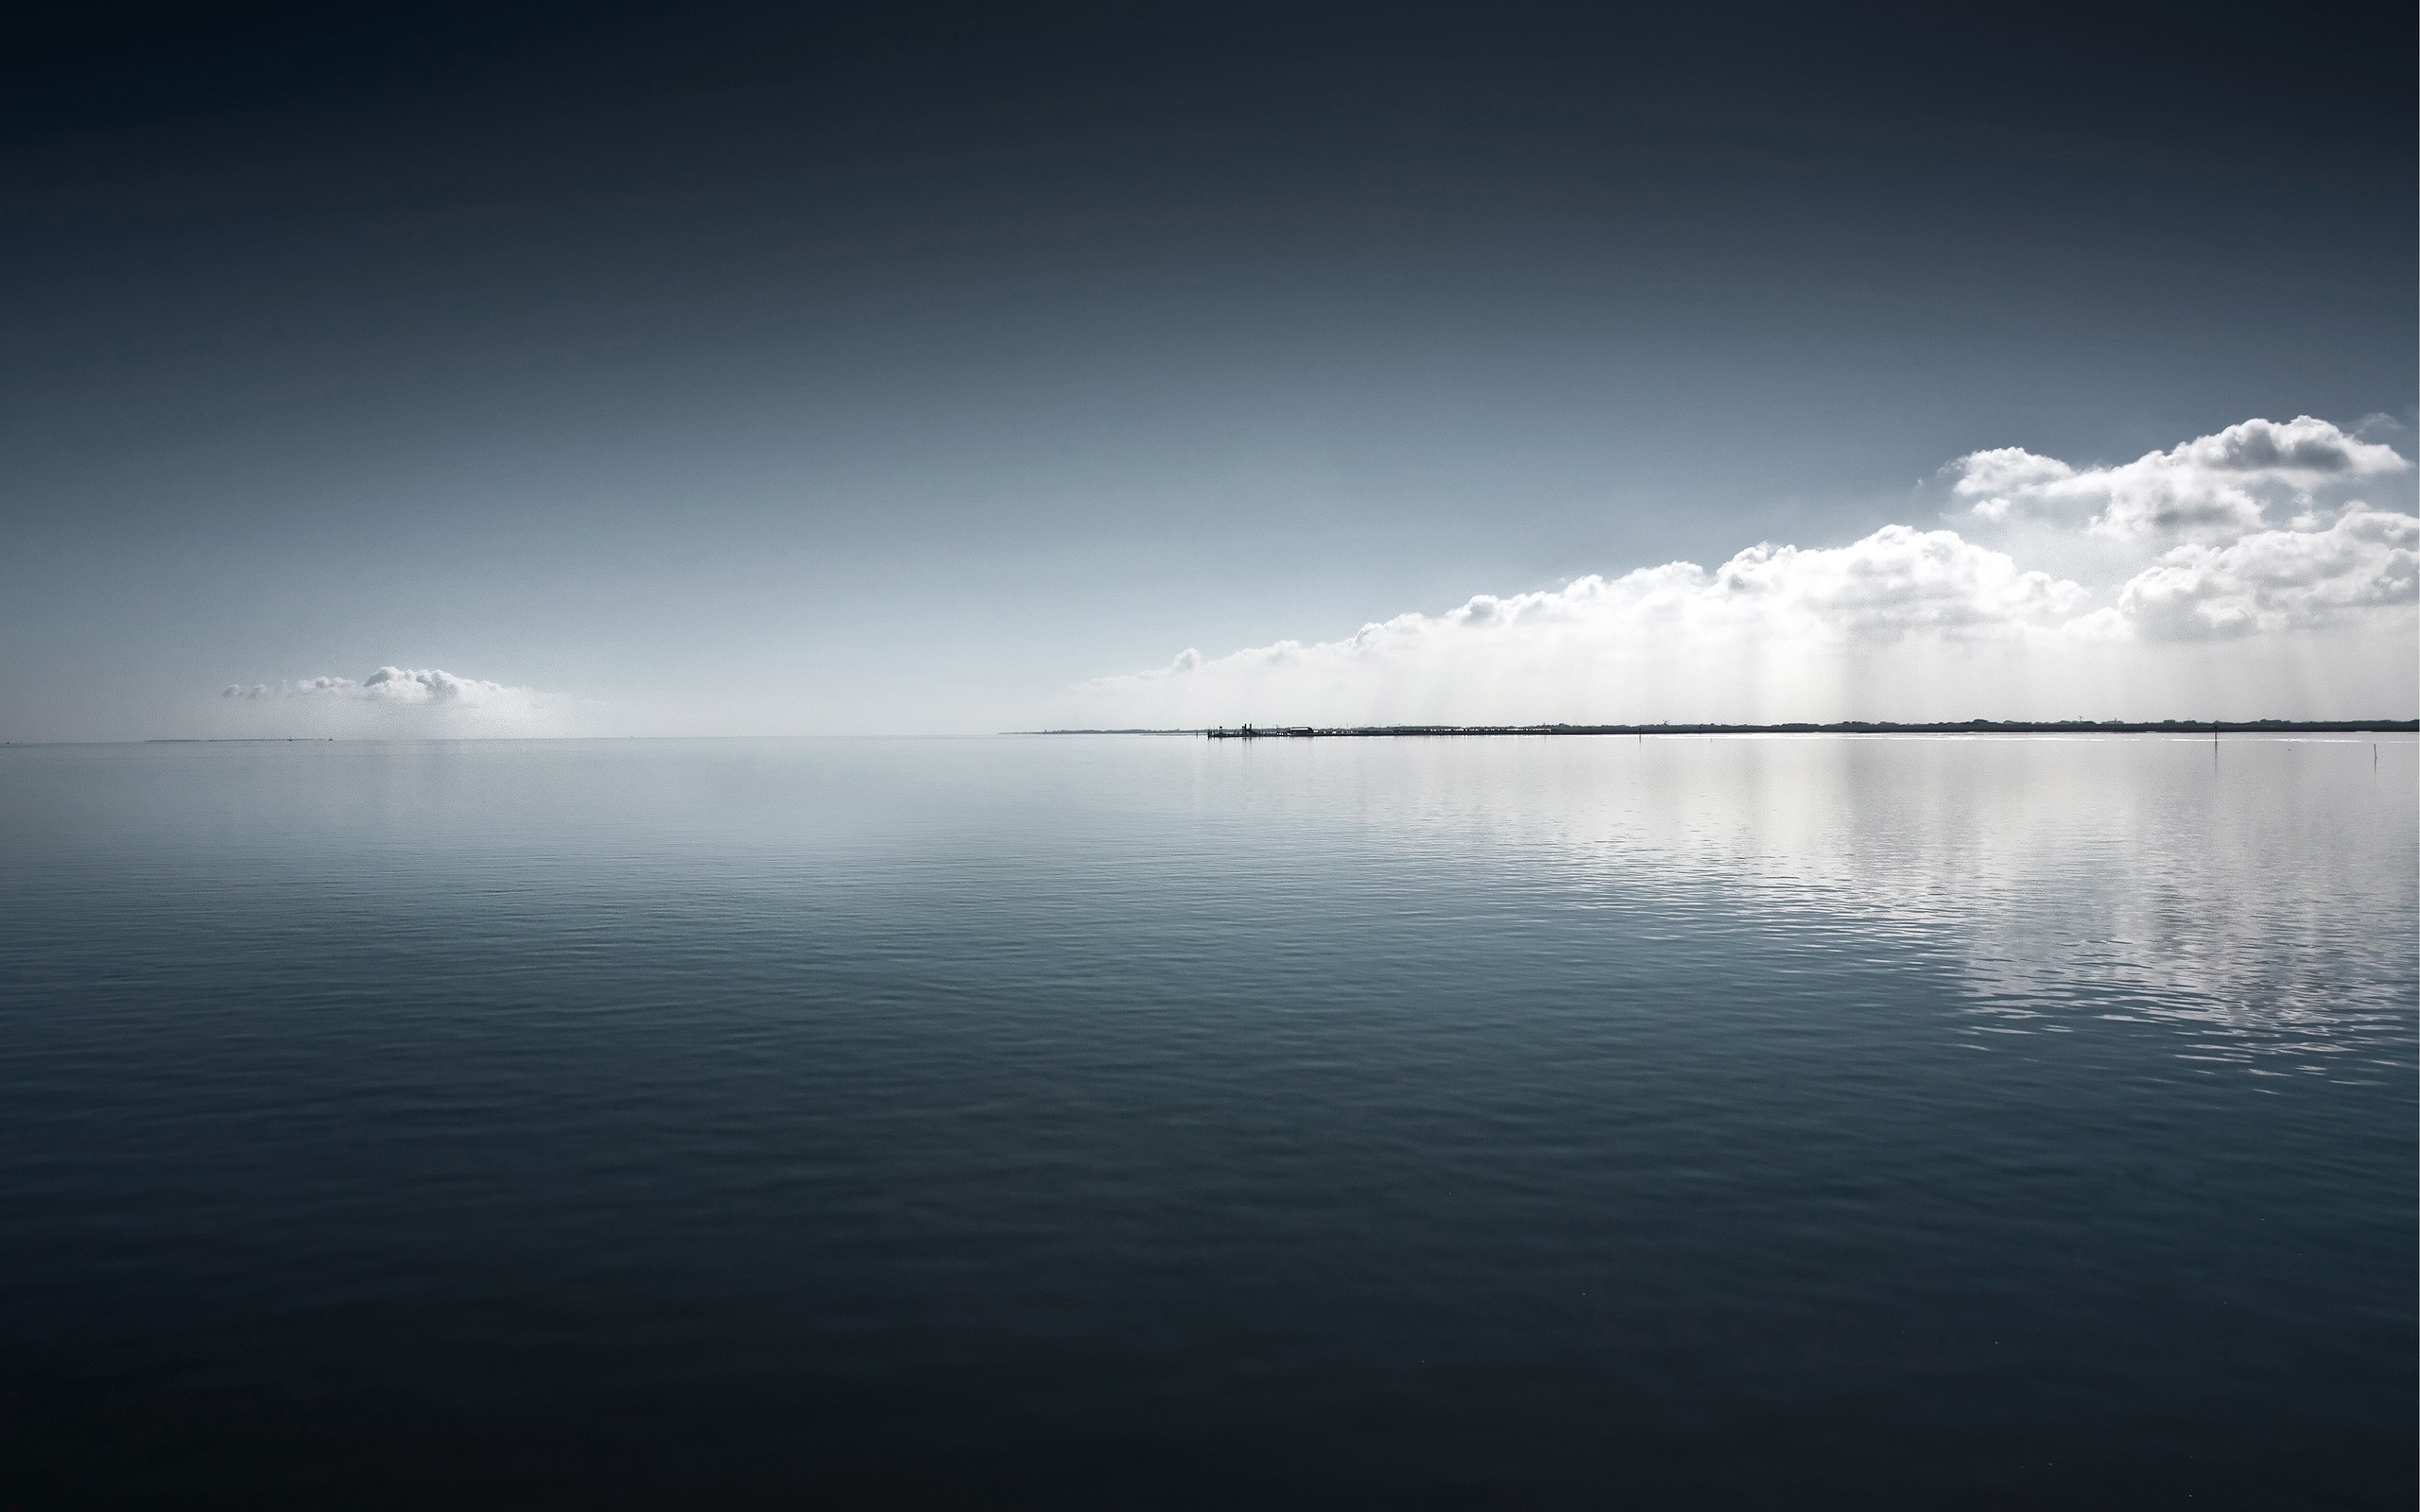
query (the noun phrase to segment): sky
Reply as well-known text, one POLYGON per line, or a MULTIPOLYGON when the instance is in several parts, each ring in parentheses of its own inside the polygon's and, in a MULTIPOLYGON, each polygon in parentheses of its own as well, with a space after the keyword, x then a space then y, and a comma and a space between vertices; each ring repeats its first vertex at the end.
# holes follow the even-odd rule
POLYGON ((99 4, 12 18, 0 63, 0 740, 242 735, 859 734, 1282 721, 2410 716, 2416 713, 2414 15, 2370 2, 2285 6, 1305 6, 163 8, 99 4))

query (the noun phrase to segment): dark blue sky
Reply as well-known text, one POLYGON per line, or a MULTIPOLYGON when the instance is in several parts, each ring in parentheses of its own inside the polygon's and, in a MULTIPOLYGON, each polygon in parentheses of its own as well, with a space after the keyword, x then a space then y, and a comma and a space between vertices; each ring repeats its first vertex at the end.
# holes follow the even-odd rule
POLYGON ((278 9, 92 7, 11 29, 0 80, 7 553, 0 559, 0 736, 178 734, 223 684, 433 665, 631 711, 630 729, 991 729, 1080 679, 1290 637, 1330 639, 1372 619, 1683 558, 1712 564, 1758 539, 1838 546, 1887 523, 1936 521, 1935 470, 1984 447, 2117 463, 2256 417, 2318 416, 2412 452, 2415 211, 2411 9, 2360 6, 1121 8, 737 11, 693 8, 413 8, 372 18, 278 9))

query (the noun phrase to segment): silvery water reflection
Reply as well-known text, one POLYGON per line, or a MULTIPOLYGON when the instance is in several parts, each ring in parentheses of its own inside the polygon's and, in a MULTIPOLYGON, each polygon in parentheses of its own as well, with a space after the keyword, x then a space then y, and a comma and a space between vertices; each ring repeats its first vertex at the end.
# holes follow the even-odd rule
POLYGON ((2347 736, 1680 737, 1404 743, 1413 748, 1327 751, 1328 770, 1291 746, 1254 751, 1260 779, 1287 762, 1308 824, 1333 812, 1341 787, 1373 827, 1458 866, 1476 856, 1505 882, 1555 888, 1580 907, 1596 895, 1711 888, 1731 904, 1771 919, 1853 925, 1878 945, 1953 955, 1986 1032, 2072 1032, 2081 1018, 2139 1016, 2178 1025, 2178 1054, 2365 1080, 2409 1066, 2414 979, 2414 743, 2347 736), (1414 776, 1408 799, 1385 791, 1408 768, 1414 776))

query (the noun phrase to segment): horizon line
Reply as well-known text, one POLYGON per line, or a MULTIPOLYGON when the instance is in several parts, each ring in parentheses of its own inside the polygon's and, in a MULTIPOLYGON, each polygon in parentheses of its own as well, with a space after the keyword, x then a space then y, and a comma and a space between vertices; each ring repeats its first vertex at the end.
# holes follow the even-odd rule
POLYGON ((753 733, 526 734, 390 736, 123 737, 112 739, 0 739, 0 747, 162 745, 437 744, 527 742, 727 740, 950 740, 1064 735, 1144 735, 1226 738, 1357 738, 1518 735, 2023 733, 2420 733, 2420 718, 2181 720, 2083 720, 1795 721, 1765 723, 1685 722, 1497 725, 1413 724, 1340 726, 1077 727, 1004 730, 753 733))

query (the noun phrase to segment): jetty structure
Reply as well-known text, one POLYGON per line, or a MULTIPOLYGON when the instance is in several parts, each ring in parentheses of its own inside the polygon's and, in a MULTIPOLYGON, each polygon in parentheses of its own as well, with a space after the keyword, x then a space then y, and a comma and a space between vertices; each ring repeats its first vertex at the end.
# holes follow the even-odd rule
POLYGON ((1340 727, 1244 725, 1188 729, 1045 730, 1039 734, 1155 734, 1224 740, 1343 738, 1599 735, 1950 734, 2056 734, 2125 733, 2217 736, 2222 734, 2420 733, 2420 719, 2329 720, 2073 720, 2052 721, 1989 720, 1910 722, 1880 721, 1795 722, 1769 724, 1679 723, 1583 725, 1397 725, 1340 727))

